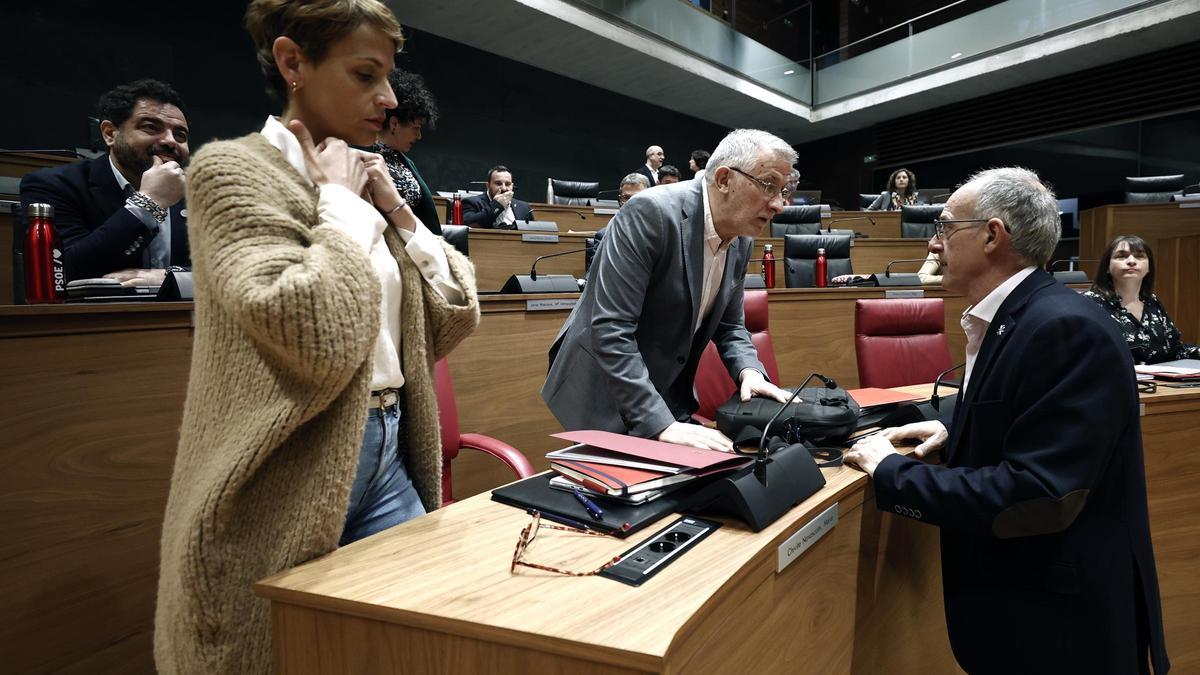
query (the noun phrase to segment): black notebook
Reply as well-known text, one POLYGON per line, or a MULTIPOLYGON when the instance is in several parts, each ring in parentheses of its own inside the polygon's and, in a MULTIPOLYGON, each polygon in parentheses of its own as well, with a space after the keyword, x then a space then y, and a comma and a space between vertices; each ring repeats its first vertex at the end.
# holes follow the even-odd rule
POLYGON ((623 537, 633 533, 667 514, 686 511, 692 496, 698 489, 708 484, 709 480, 699 479, 689 482, 695 484, 676 490, 644 504, 631 505, 604 499, 600 497, 592 497, 604 511, 604 520, 593 520, 572 493, 552 489, 549 485, 550 479, 559 474, 547 472, 492 490, 492 500, 524 509, 536 509, 551 518, 555 516, 586 524, 589 528, 623 537), (630 528, 622 531, 622 525, 630 522, 630 528))

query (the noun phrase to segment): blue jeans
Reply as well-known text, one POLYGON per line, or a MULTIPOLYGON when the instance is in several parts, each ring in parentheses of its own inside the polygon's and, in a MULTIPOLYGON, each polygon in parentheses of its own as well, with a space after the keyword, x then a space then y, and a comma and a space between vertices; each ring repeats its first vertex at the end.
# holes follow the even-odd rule
POLYGON ((385 409, 369 408, 346 520, 339 545, 343 546, 427 513, 407 473, 405 462, 407 439, 402 430, 400 406, 392 406, 385 409))

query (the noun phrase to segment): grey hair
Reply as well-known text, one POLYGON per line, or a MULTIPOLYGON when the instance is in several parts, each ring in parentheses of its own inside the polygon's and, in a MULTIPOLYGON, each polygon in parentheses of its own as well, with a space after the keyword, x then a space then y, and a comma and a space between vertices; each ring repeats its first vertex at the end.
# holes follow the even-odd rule
POLYGON ((652 145, 647 147, 645 155, 647 159, 653 154, 655 150, 662 150, 661 146, 652 145))
POLYGON ((1058 242, 1061 232, 1058 203, 1054 192, 1042 182, 1034 171, 1021 167, 1004 167, 984 170, 973 174, 966 183, 976 186, 975 218, 998 218, 1004 222, 1011 234, 1013 252, 1029 263, 1042 267, 1049 261, 1058 242))
POLYGON ((790 166, 796 161, 797 153, 788 143, 776 136, 765 131, 754 129, 737 129, 725 136, 717 146, 706 165, 705 182, 710 186, 714 184, 716 170, 723 166, 749 171, 762 154, 770 154, 790 166))
POLYGON ((635 184, 639 185, 643 188, 650 188, 649 180, 646 176, 640 173, 634 172, 626 175, 621 181, 618 189, 627 185, 635 184))

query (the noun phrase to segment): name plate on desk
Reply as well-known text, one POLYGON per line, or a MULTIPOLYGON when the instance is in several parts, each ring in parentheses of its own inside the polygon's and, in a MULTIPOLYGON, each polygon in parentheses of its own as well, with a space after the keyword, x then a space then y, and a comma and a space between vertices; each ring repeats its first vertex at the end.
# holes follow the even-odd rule
POLYGON ((523 233, 521 237, 523 242, 540 243, 559 243, 559 235, 557 234, 523 233))
POLYGON ((544 311, 567 310, 572 310, 577 302, 577 298, 552 298, 550 299, 535 299, 526 301, 526 311, 544 311))
POLYGON ((924 298, 924 289, 890 289, 885 291, 885 298, 889 299, 906 298, 924 298))
POLYGON ((802 555, 805 551, 826 534, 838 523, 838 505, 835 501, 830 507, 803 526, 795 533, 780 545, 778 549, 777 573, 781 572, 802 555))

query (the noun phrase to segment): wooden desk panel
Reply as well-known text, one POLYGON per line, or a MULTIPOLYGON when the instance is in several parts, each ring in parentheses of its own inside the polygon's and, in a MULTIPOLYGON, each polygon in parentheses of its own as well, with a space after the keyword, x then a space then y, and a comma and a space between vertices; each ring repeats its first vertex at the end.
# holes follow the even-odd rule
POLYGON ((0 607, 0 647, 10 672, 153 673, 152 636, 162 515, 167 496, 190 361, 191 343, 191 303, 147 305, 0 308, 0 363, 5 364, 0 393, 0 451, 5 469, 0 475, 0 607))
MULTIPOLYGON (((896 211, 837 211, 831 213, 830 217, 822 218, 821 225, 822 229, 850 229, 866 235, 871 238, 900 238, 900 213, 896 211)), ((769 225, 761 234, 761 238, 771 238, 769 225)))
MULTIPOLYGON (((896 615, 886 613, 908 597, 908 581, 915 579, 917 589, 938 589, 934 540, 907 537, 908 524, 878 511, 865 499, 866 475, 845 467, 825 470, 828 486, 758 534, 732 521, 638 589, 597 578, 568 578, 523 568, 510 575, 508 565, 516 535, 529 516, 479 495, 259 583, 257 593, 273 601, 275 666, 278 673, 425 672, 679 673, 786 672, 852 673, 885 659, 914 663, 914 672, 957 673, 947 646, 940 594, 905 609, 908 630, 875 630, 896 615), (839 522, 786 570, 776 573, 776 549, 789 535, 833 503, 838 505, 839 522), (921 547, 905 549, 916 557, 900 559, 888 547, 916 541, 921 547)), ((544 562, 583 569, 644 539, 580 538, 553 532, 540 536, 529 554, 544 562)))
MULTIPOLYGON (((889 262, 904 259, 923 260, 928 254, 927 241, 918 239, 855 239, 850 252, 851 266, 854 273, 867 274, 884 271, 889 262)), ((762 257, 763 245, 769 243, 773 245, 773 251, 776 261, 776 284, 781 285, 786 283, 784 263, 785 238, 761 238, 755 240, 753 258, 758 259, 762 257)), ((917 272, 922 262, 896 264, 893 272, 917 272)), ((760 270, 759 263, 751 263, 749 268, 752 273, 760 270)))
MULTIPOLYGON (((1200 341, 1200 226, 1200 208, 1181 208, 1178 203, 1167 203, 1106 205, 1081 212, 1079 251, 1080 259, 1098 259, 1111 240, 1120 235, 1136 235, 1147 241, 1154 252, 1156 263, 1155 291, 1183 335, 1184 340, 1193 343, 1200 341)), ((1089 264, 1089 276, 1094 275, 1096 261, 1089 264)))

